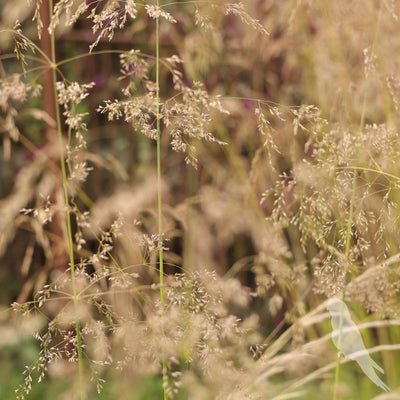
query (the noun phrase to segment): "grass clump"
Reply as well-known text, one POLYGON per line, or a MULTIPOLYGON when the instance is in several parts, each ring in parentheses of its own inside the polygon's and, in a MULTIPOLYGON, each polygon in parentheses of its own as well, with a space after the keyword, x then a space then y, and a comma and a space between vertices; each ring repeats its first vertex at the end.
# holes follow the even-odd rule
MULTIPOLYGON (((18 399, 35 398, 36 382, 46 381, 48 399, 56 388, 60 399, 120 398, 209 399, 371 398, 381 392, 348 358, 338 358, 330 340, 332 328, 326 302, 339 296, 346 304, 370 354, 386 372, 383 379, 394 392, 399 384, 398 368, 393 367, 399 347, 399 251, 397 242, 399 181, 398 79, 395 73, 395 43, 387 40, 396 29, 398 10, 392 2, 337 3, 289 2, 169 2, 42 0, 15 11, 21 23, 2 22, 0 102, 3 151, 0 220, 0 254, 5 264, 3 279, 12 282, 4 300, 16 313, 3 312, 5 325, 21 339, 30 331, 36 340, 38 356, 32 361, 32 343, 21 345, 21 357, 28 358, 15 393, 18 399)), ((15 345, 5 339, 0 349, 15 345)))

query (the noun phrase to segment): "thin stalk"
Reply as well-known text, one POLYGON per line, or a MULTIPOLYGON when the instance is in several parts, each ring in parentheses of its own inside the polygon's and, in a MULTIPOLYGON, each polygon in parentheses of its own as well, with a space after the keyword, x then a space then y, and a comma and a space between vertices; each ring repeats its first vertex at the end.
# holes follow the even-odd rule
MULTIPOLYGON (((57 63, 57 66, 60 66, 86 57, 105 54, 123 54, 127 52, 126 51, 120 50, 107 49, 109 50, 102 50, 89 52, 87 53, 81 54, 68 58, 62 60, 57 63)), ((154 56, 139 52, 138 55, 146 58, 155 59, 155 57, 154 56)))
MULTIPOLYGON (((165 304, 163 282, 164 284, 164 274, 162 237, 163 233, 162 214, 162 193, 161 170, 161 126, 160 103, 160 92, 159 71, 160 67, 159 46, 160 48, 159 39, 159 20, 157 17, 156 22, 156 97, 157 105, 156 112, 157 134, 157 170, 158 214, 158 231, 160 243, 159 250, 159 269, 160 291, 161 311, 164 312, 164 302, 165 304)), ((157 7, 159 7, 159 0, 157 0, 157 7)))
MULTIPOLYGON (((70 208, 65 160, 64 157, 64 150, 61 119, 58 101, 58 96, 56 87, 57 77, 56 51, 55 48, 55 35, 53 30, 50 35, 51 41, 51 63, 56 114, 57 131, 59 144, 60 156, 60 163, 62 178, 65 205, 66 209, 65 211, 69 257, 71 276, 71 280, 73 296, 73 300, 76 310, 77 308, 78 298, 76 289, 74 256, 73 239, 71 223, 70 208)), ((85 400, 84 384, 82 344, 82 338, 79 320, 77 319, 75 323, 75 327, 77 343, 76 346, 78 360, 79 382, 80 399, 85 400)), ((53 12, 53 0, 49 0, 49 11, 51 16, 53 12)))
POLYGON ((338 167, 335 169, 340 170, 349 169, 363 171, 371 172, 385 176, 389 181, 389 178, 394 180, 396 181, 400 181, 400 177, 397 176, 383 171, 379 168, 380 169, 375 169, 371 168, 356 166, 346 166, 344 167, 338 167))
MULTIPOLYGON (((161 171, 161 126, 160 103, 160 82, 159 78, 160 62, 160 56, 159 52, 160 48, 159 37, 159 18, 156 18, 156 97, 157 105, 156 111, 157 133, 157 182, 158 204, 158 223, 159 245, 159 272, 160 292, 161 316, 163 316, 165 304, 164 291, 164 260, 162 237, 163 233, 162 216, 162 194, 161 171)), ((168 397, 166 384, 168 380, 167 371, 167 364, 164 356, 162 359, 163 394, 164 400, 168 400, 168 397)), ((160 8, 159 0, 157 0, 157 8, 160 8)))
MULTIPOLYGON (((358 168, 353 168, 352 195, 350 202, 349 215, 347 226, 345 242, 345 256, 347 260, 350 253, 351 241, 351 233, 353 222, 354 207, 357 184, 357 172, 358 168)), ((338 348, 341 349, 343 323, 344 317, 343 313, 344 309, 344 304, 346 292, 346 286, 348 275, 348 268, 347 265, 344 275, 344 286, 342 294, 342 303, 340 315, 339 326, 338 348)), ((359 129, 360 134, 365 127, 366 110, 370 84, 370 76, 367 76, 366 88, 365 89, 359 129)), ((332 400, 337 400, 337 392, 340 379, 340 364, 341 366, 339 355, 338 357, 335 370, 335 377, 333 395, 332 400)), ((371 50, 373 55, 376 46, 382 14, 382 2, 379 9, 378 18, 371 50)))

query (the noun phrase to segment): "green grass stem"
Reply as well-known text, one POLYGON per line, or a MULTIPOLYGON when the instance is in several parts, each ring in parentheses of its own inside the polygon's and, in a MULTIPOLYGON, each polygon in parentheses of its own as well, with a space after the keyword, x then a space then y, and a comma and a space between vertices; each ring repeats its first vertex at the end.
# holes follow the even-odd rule
MULTIPOLYGON (((357 186, 357 178, 358 168, 353 168, 352 195, 349 208, 349 215, 347 223, 345 242, 345 256, 347 261, 350 253, 351 243, 351 233, 353 224, 353 220, 355 197, 357 186)), ((365 127, 366 111, 370 82, 370 76, 367 76, 367 80, 362 109, 359 128, 359 133, 361 133, 365 127)), ((339 381, 340 383, 340 357, 338 356, 335 371, 335 376, 332 400, 337 400, 339 381)), ((376 46, 383 8, 381 3, 379 11, 378 18, 371 50, 373 55, 376 47, 376 46)), ((342 303, 339 325, 338 347, 341 348, 343 322, 344 318, 343 311, 344 307, 342 303)), ((344 275, 344 287, 342 293, 342 302, 345 301, 346 291, 346 287, 348 276, 348 265, 346 265, 346 269, 344 275)))
MULTIPOLYGON (((159 245, 159 271, 160 293, 161 315, 163 315, 165 306, 164 289, 164 259, 162 238, 163 236, 162 211, 162 203, 161 158, 161 126, 160 103, 160 79, 159 75, 160 69, 160 57, 159 24, 159 18, 156 18, 156 100, 157 104, 156 109, 157 137, 157 181, 158 223, 159 245)), ((165 385, 168 379, 167 372, 167 366, 165 358, 163 356, 162 363, 163 387, 163 396, 164 400, 168 400, 167 389, 165 385)), ((157 8, 160 8, 159 0, 157 0, 157 8)))
MULTIPOLYGON (((57 131, 59 144, 60 158, 60 163, 62 178, 65 205, 66 209, 65 212, 68 244, 70 268, 71 274, 71 280, 73 296, 73 300, 76 310, 78 305, 78 299, 75 278, 75 267, 74 256, 73 237, 71 223, 70 207, 66 169, 66 165, 65 161, 61 119, 58 101, 58 97, 56 85, 57 80, 56 63, 55 33, 52 31, 50 36, 51 40, 51 62, 53 82, 54 95, 56 115, 57 131)), ((75 322, 75 329, 77 342, 76 346, 78 361, 79 387, 80 399, 82 400, 86 399, 84 388, 84 370, 83 363, 82 340, 80 324, 78 317, 75 322)), ((51 16, 53 12, 53 0, 49 0, 49 11, 51 16)))

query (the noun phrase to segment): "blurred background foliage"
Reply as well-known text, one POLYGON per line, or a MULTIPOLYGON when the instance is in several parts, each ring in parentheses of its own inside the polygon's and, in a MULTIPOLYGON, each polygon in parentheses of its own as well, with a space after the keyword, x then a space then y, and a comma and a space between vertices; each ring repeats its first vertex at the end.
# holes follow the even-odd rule
MULTIPOLYGON (((202 81, 210 95, 220 95, 229 115, 213 115, 213 133, 227 146, 218 146, 212 143, 196 143, 199 163, 197 169, 185 164, 183 155, 170 150, 167 135, 162 138, 165 227, 169 250, 166 254, 167 273, 204 268, 216 269, 220 275, 236 276, 253 291, 259 290, 260 280, 277 279, 276 285, 262 281, 267 292, 252 305, 255 309, 274 309, 273 313, 260 313, 265 334, 278 330, 319 303, 319 296, 312 291, 312 262, 321 250, 314 244, 302 249, 299 230, 289 225, 276 237, 264 223, 273 206, 269 200, 260 205, 264 191, 273 189, 282 174, 289 174, 306 157, 310 137, 305 130, 293 135, 293 124, 272 117, 273 139, 280 152, 275 152, 263 145, 265 138, 259 133, 256 109, 260 104, 252 99, 272 102, 284 110, 304 104, 316 105, 331 127, 355 129, 362 119, 364 102, 366 123, 398 127, 397 99, 399 86, 391 91, 387 83, 399 66, 399 3, 395 1, 351 0, 324 1, 276 0, 243 0, 244 8, 268 30, 269 35, 263 35, 233 15, 224 15, 208 3, 199 2, 198 9, 211 23, 207 30, 195 24, 195 6, 190 2, 177 2, 167 8, 178 24, 161 23, 161 57, 178 54, 182 61, 185 82, 202 81), (366 80, 365 68, 375 69, 370 79, 366 80), (286 265, 282 265, 282 254, 287 250, 286 265), (379 32, 374 28, 381 18, 379 32), (274 254, 280 259, 273 265, 274 254)), ((138 17, 115 35, 112 41, 102 40, 93 54, 64 63, 59 67, 68 80, 96 84, 80 111, 88 113, 87 158, 94 169, 82 185, 76 201, 82 210, 90 210, 92 225, 106 230, 120 211, 131 221, 140 218, 142 232, 156 233, 155 142, 134 131, 130 123, 110 121, 95 110, 106 100, 120 97, 120 64, 117 52, 135 49, 154 56, 155 34, 154 23, 140 7, 138 17)), ((53 98, 46 91, 46 69, 27 73, 27 79, 43 84, 43 95, 24 104, 14 103, 19 140, 14 141, 6 127, 1 130, 0 167, 0 258, 1 305, 6 309, 12 301, 26 302, 49 280, 54 271, 65 270, 67 264, 61 223, 56 219, 46 228, 33 224, 19 209, 37 207, 47 195, 56 200, 61 189, 51 121, 54 117, 53 98), (39 156, 43 153, 50 155, 44 162, 39 156)), ((31 22, 34 4, 23 0, 1 0, 0 69, 2 76, 21 73, 20 63, 12 57, 14 46, 12 35, 8 31, 19 20, 24 33, 46 53, 48 37, 44 31, 41 42, 37 39, 35 23, 31 22)), ((12 398, 10 388, 22 379, 15 371, 21 371, 36 351, 35 344, 20 326, 3 321, 0 336, 1 398, 12 398)), ((89 21, 82 18, 75 25, 57 30, 57 60, 67 60, 87 52, 95 39, 89 21)), ((143 263, 143 256, 134 242, 135 227, 121 240, 113 251, 123 265, 143 263)), ((349 369, 343 378, 363 399, 378 391, 366 379, 356 388, 359 376, 349 369)), ((165 68, 161 73, 161 94, 164 100, 175 95, 170 74, 165 68)), ((31 398, 53 398, 62 390, 62 386, 38 386, 31 398)), ((87 235, 87 251, 96 251, 97 243, 93 236, 87 235)), ((392 384, 399 384, 398 366, 389 377, 392 384)), ((144 387, 144 398, 159 398, 159 394, 151 394, 144 387)), ((399 334, 394 327, 388 334, 397 342, 399 334)), ((317 337, 323 333, 309 330, 305 335, 317 337)), ((392 236, 392 255, 399 245, 392 236)), ((102 396, 114 396, 110 386, 102 396)), ((293 196, 288 179, 286 196, 293 196)), ((381 339, 370 336, 370 346, 381 339)), ((398 166, 393 165, 392 174, 398 173, 398 166)), ((42 0, 44 10, 48 0, 42 0)))

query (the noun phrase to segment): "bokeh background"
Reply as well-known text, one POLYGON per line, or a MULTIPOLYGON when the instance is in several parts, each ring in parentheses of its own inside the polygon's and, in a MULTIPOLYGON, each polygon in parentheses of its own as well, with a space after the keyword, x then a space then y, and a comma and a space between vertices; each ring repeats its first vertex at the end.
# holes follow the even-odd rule
MULTIPOLYGON (((386 171, 395 177, 399 174, 397 139, 399 89, 400 7, 397 1, 357 1, 243 0, 244 9, 269 32, 265 35, 250 22, 237 15, 225 15, 217 5, 205 2, 175 2, 167 8, 177 21, 175 25, 162 21, 160 31, 161 57, 177 54, 183 61, 181 70, 185 84, 201 81, 211 96, 221 96, 221 103, 229 113, 212 114, 211 132, 227 145, 195 141, 198 161, 197 169, 185 163, 185 155, 172 151, 167 134, 162 136, 162 159, 164 227, 168 250, 165 254, 167 274, 205 269, 238 279, 242 285, 258 295, 250 307, 259 314, 262 334, 280 333, 335 292, 337 280, 326 280, 323 260, 327 260, 326 249, 311 235, 304 243, 301 226, 293 223, 282 224, 283 214, 294 215, 300 198, 313 198, 314 182, 319 181, 329 199, 329 188, 323 173, 308 170, 304 160, 311 160, 314 149, 324 143, 325 132, 353 132, 370 125, 369 139, 331 139, 339 155, 333 162, 342 167, 360 159, 360 165, 386 171), (373 134, 382 143, 390 135, 387 146, 374 153, 365 164, 373 134), (270 132, 263 135, 257 109, 268 110, 270 132), (390 134, 374 133, 373 128, 382 125, 395 132, 390 134), (281 222, 279 226, 264 223, 270 217, 281 222), (305 178, 294 183, 293 171, 305 178), (196 17, 197 12, 206 21, 204 28, 196 17), (315 109, 300 109, 300 105, 315 105, 315 109), (355 148, 362 142, 355 154, 345 147, 355 148), (279 217, 273 213, 280 201, 279 217), (295 118, 302 126, 295 128, 295 118)), ((59 206, 62 187, 54 126, 55 112, 50 69, 28 58, 26 81, 34 81, 44 86, 41 95, 23 102, 11 100, 12 110, 0 106, 0 272, 2 313, 0 327, 0 398, 12 399, 14 388, 22 381, 22 369, 37 357, 37 345, 30 333, 31 328, 6 312, 12 302, 28 302, 43 286, 68 267, 63 220, 57 213, 45 226, 20 209, 40 208, 45 218, 47 198, 56 211, 59 206)), ((121 212, 129 225, 112 252, 122 265, 157 263, 157 254, 145 254, 136 239, 139 234, 155 234, 157 230, 156 142, 137 132, 129 122, 109 120, 95 110, 108 99, 121 98, 121 70, 119 52, 134 49, 154 57, 155 45, 154 20, 147 15, 143 7, 138 7, 138 16, 115 34, 111 42, 103 38, 89 56, 89 47, 96 38, 89 20, 81 18, 72 26, 60 25, 56 32, 56 51, 62 73, 70 82, 95 83, 89 97, 79 105, 80 112, 87 113, 87 147, 84 156, 92 170, 76 194, 76 205, 82 211, 89 211, 92 230, 85 233, 86 245, 75 254, 83 257, 97 250, 96 233, 107 230, 121 212)), ((353 257, 358 263, 356 277, 370 267, 398 254, 398 182, 392 182, 387 196, 385 178, 370 175, 362 177, 372 190, 371 201, 365 205, 365 214, 389 207, 392 214, 385 214, 383 238, 353 257)), ((0 45, 0 79, 22 73, 20 62, 15 59, 12 29, 18 19, 25 35, 33 40, 44 54, 50 56, 50 37, 44 29, 40 41, 32 18, 36 5, 23 0, 1 0, 0 45)), ((397 317, 398 275, 395 262, 389 279, 392 286, 383 288, 383 304, 366 296, 358 298, 353 290, 354 311, 362 322, 371 312, 378 312, 378 318, 397 317)), ((380 392, 355 367, 344 371, 343 398, 370 398, 380 392)), ((381 353, 389 386, 399 385, 398 352, 381 353)), ((400 331, 395 327, 369 332, 369 346, 399 342, 400 331)), ((31 399, 56 398, 66 384, 56 377, 51 382, 34 388, 31 399)), ((342 251, 340 218, 345 219, 348 206, 327 218, 336 222, 338 234, 329 233, 326 243, 342 251)), ((160 78, 162 99, 169 99, 176 94, 170 72, 162 67, 160 78)), ((329 321, 322 325, 299 332, 299 344, 330 332, 329 321)), ((150 380, 136 394, 137 398, 157 398, 156 385, 150 380)), ((312 388, 307 398, 317 398, 333 382, 328 380, 312 388)), ((44 25, 48 25, 48 0, 42 0, 40 11, 44 25)), ((378 223, 369 222, 364 237, 377 235, 378 223)), ((143 271, 146 283, 155 279, 153 273, 143 271)), ((113 396, 113 389, 106 389, 101 396, 113 396)), ((289 373, 301 375, 299 367, 289 373)))

